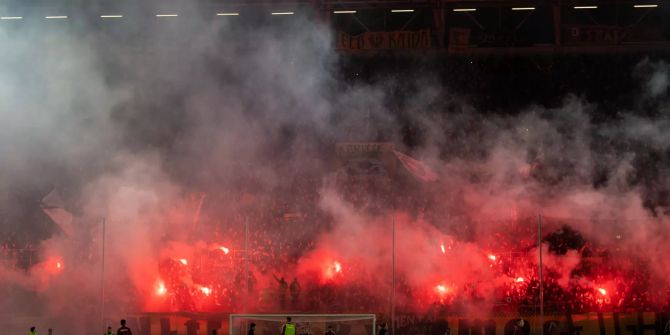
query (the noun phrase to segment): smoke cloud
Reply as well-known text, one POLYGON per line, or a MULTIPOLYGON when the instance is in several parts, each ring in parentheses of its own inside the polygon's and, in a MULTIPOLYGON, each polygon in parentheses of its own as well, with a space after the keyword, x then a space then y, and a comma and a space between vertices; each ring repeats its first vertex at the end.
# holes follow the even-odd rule
MULTIPOLYGON (((178 18, 146 18, 98 22, 1 22, 0 85, 0 216, 2 232, 24 242, 34 240, 38 264, 27 270, 8 265, 0 267, 0 290, 8 296, 0 302, 0 313, 24 317, 5 322, 10 332, 28 329, 23 319, 77 334, 99 330, 103 225, 105 232, 105 314, 113 316, 166 309, 156 292, 163 260, 194 260, 202 250, 245 250, 245 229, 251 229, 252 266, 260 287, 275 287, 273 275, 300 278, 305 292, 317 285, 349 285, 352 297, 360 290, 381 313, 387 313, 393 250, 398 281, 398 305, 425 311, 443 302, 459 313, 485 313, 503 285, 530 292, 539 262, 536 216, 542 213, 545 233, 563 233, 568 225, 593 246, 607 247, 613 258, 627 256, 648 268, 655 290, 670 288, 667 205, 668 179, 668 63, 644 60, 633 71, 641 89, 639 105, 655 113, 641 115, 635 110, 608 111, 617 116, 596 122, 591 115, 599 106, 576 95, 567 96, 558 107, 531 105, 507 115, 478 110, 431 74, 420 72, 402 77, 384 76, 365 82, 348 80, 341 74, 343 57, 333 49, 333 31, 312 19, 298 15, 287 18, 254 17, 251 24, 241 17, 194 20, 186 16, 211 17, 206 8, 182 7, 178 18), (335 144, 342 141, 387 141, 431 166, 441 176, 437 182, 424 183, 410 179, 349 185, 337 178, 335 144), (45 227, 46 217, 27 213, 42 213, 40 200, 52 192, 73 216, 70 229, 45 227), (302 224, 275 223, 278 218, 297 212, 302 224), (403 140, 408 127, 421 138, 419 145, 410 145, 403 140), (510 252, 516 255, 511 265, 501 259, 510 252), (259 259, 292 265, 288 270, 259 259), (280 246, 288 240, 294 247, 288 251, 280 246), (505 266, 504 276, 490 269, 505 266)), ((559 253, 548 239, 543 240, 544 266, 560 288, 599 288, 602 283, 574 275, 583 265, 582 249, 574 248, 559 253)), ((185 274, 186 286, 201 285, 185 274)))

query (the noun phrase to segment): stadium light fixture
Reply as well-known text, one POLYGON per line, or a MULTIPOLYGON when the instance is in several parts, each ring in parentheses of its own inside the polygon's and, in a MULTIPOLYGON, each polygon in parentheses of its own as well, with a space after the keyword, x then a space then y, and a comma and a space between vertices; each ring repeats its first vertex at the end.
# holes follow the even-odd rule
POLYGON ((452 12, 474 12, 478 10, 475 8, 456 8, 452 10, 454 11, 452 12))
POLYGON ((393 13, 407 13, 414 12, 414 9, 395 9, 390 11, 393 13))
POLYGON ((599 7, 597 6, 575 6, 572 8, 577 9, 596 9, 599 7))
POLYGON ((45 16, 45 19, 66 19, 69 17, 67 16, 45 16))
POLYGON ((239 16, 239 13, 235 12, 224 12, 220 13, 217 13, 216 16, 239 16))
POLYGON ((123 15, 100 15, 100 18, 123 18, 123 15))
POLYGON ((156 17, 161 17, 159 18, 166 17, 176 17, 179 15, 177 14, 156 14, 156 17))
POLYGON ((336 10, 332 12, 335 14, 354 14, 358 12, 355 10, 336 10))
POLYGON ((293 12, 272 12, 271 15, 292 15, 295 13, 293 12))
POLYGON ((535 7, 513 7, 512 10, 515 11, 530 11, 535 10, 535 7))
POLYGON ((19 20, 23 18, 24 17, 16 16, 2 16, 4 17, 0 17, 0 20, 19 20))
POLYGON ((639 5, 635 5, 632 7, 637 8, 656 8, 659 6, 656 4, 641 4, 639 5))

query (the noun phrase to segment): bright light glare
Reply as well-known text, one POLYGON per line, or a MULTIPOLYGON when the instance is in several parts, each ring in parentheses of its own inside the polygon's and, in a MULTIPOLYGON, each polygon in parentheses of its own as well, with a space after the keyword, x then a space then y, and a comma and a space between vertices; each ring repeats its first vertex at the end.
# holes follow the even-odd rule
POLYGON ((202 293, 208 296, 211 294, 211 289, 207 287, 201 287, 201 289, 200 289, 202 293))
POLYGON ((488 257, 491 261, 495 261, 497 257, 495 255, 491 254, 489 254, 488 257))
POLYGON ((334 262, 334 268, 336 273, 340 273, 342 269, 341 266, 342 265, 338 262, 334 262))
POLYGON ((122 15, 102 15, 99 17, 104 18, 121 18, 124 16, 122 15))
POLYGON ((517 278, 516 278, 515 282, 519 283, 524 282, 524 278, 523 277, 519 277, 517 278))
POLYGON ((442 253, 446 253, 445 247, 444 244, 441 244, 441 249, 442 253))
POLYGON ((515 11, 526 11, 535 10, 535 7, 513 7, 512 10, 515 11))
POLYGON ((472 8, 457 8, 452 10, 455 12, 474 12, 478 9, 472 8))
POLYGON ((66 19, 69 17, 67 16, 45 16, 45 19, 66 19))
POLYGON ((272 12, 271 15, 292 15, 295 13, 293 12, 272 12))
POLYGON ((596 9, 599 7, 595 6, 575 6, 574 9, 596 9))
POLYGON ((156 17, 176 17, 179 15, 177 14, 156 14, 156 17))
POLYGON ((414 9, 398 9, 394 10, 391 10, 392 13, 403 13, 414 12, 414 9))
POLYGON ((659 6, 656 4, 645 4, 643 5, 635 5, 632 7, 637 8, 656 8, 659 6))
POLYGON ((332 12, 335 14, 354 14, 358 12, 355 10, 337 10, 332 12))
POLYGON ((221 12, 223 13, 218 13, 215 15, 220 16, 239 16, 239 13, 235 12, 221 12))
POLYGON ((599 293, 603 295, 607 295, 607 291, 603 288, 598 288, 599 293))
POLYGON ((9 16, 7 17, 0 17, 1 20, 18 20, 23 18, 24 17, 14 16, 9 16))
POLYGON ((229 249, 224 246, 221 246, 219 249, 225 253, 223 254, 227 254, 225 255, 229 254, 229 249))
POLYGON ((159 282, 157 287, 156 292, 159 295, 164 295, 167 291, 167 290, 163 282, 159 282))
POLYGON ((187 259, 185 259, 183 258, 178 260, 184 265, 188 265, 188 263, 187 259))
POLYGON ((442 294, 447 293, 447 291, 448 291, 446 286, 442 285, 437 285, 436 288, 438 292, 442 294))

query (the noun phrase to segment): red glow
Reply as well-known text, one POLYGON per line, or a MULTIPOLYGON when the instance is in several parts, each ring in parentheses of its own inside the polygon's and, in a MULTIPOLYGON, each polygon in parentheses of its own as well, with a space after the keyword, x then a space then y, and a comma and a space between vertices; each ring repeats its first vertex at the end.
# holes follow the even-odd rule
MULTIPOLYGON (((350 289, 370 304, 365 308, 374 308, 377 287, 367 279, 386 269, 387 263, 381 271, 369 266, 368 253, 353 255, 339 250, 336 245, 321 249, 298 260, 299 268, 294 273, 284 272, 284 261, 281 257, 276 264, 270 262, 270 269, 265 273, 253 266, 248 268, 243 257, 227 257, 232 250, 222 244, 241 245, 240 241, 224 240, 217 237, 217 241, 172 247, 165 252, 156 275, 143 280, 149 287, 143 286, 144 298, 152 311, 219 311, 236 308, 235 298, 245 293, 247 286, 244 279, 247 272, 254 277, 257 292, 266 292, 262 298, 250 300, 249 304, 254 308, 275 308, 280 285, 272 277, 273 272, 285 277, 287 284, 295 277, 301 286, 329 298, 336 297, 350 289)), ((450 241, 448 236, 428 236, 422 241, 429 249, 438 247, 443 256, 432 254, 433 267, 422 270, 421 276, 410 276, 403 282, 414 299, 410 305, 420 311, 439 304, 441 308, 454 311, 484 297, 492 296, 491 301, 500 301, 505 306, 496 308, 512 310, 533 299, 538 287, 536 248, 528 250, 506 245, 497 245, 497 235, 484 248, 473 244, 450 241), (444 277, 453 267, 462 267, 464 275, 444 277), (473 264, 473 269, 467 267, 463 261, 473 264), (446 256, 446 250, 450 250, 450 257, 446 256)), ((545 277, 548 298, 559 313, 567 309, 583 311, 605 311, 649 305, 665 298, 656 293, 637 292, 633 285, 640 284, 628 273, 635 270, 635 264, 629 265, 625 259, 615 262, 607 258, 597 257, 586 259, 592 272, 587 275, 571 275, 574 257, 579 257, 577 253, 558 255, 550 251, 548 257, 554 261, 545 263, 550 275, 545 277), (555 302, 556 296, 563 300, 555 302)), ((56 278, 64 265, 61 258, 51 257, 44 264, 47 274, 56 278)), ((403 266, 410 265, 422 256, 418 255, 414 258, 401 258, 403 266)), ((361 301, 351 300, 351 306, 357 306, 361 301)), ((637 273, 638 278, 646 278, 637 273)), ((261 249, 260 255, 267 250, 261 249)))
POLYGON ((58 270, 62 269, 62 264, 59 260, 57 263, 56 261, 56 267, 58 270))

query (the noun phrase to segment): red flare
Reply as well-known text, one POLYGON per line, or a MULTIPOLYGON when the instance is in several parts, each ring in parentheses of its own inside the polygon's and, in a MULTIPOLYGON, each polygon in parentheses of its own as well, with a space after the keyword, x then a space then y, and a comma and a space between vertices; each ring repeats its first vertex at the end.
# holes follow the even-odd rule
POLYGON ((201 287, 200 289, 203 294, 207 296, 209 296, 211 293, 211 289, 207 287, 201 287))
POLYGON ((336 261, 336 262, 333 263, 334 269, 336 273, 340 273, 342 269, 340 263, 336 261))
POLYGON ((493 254, 489 254, 488 256, 488 260, 489 259, 492 261, 496 261, 497 257, 493 254))
POLYGON ((607 291, 603 288, 599 288, 597 289, 600 294, 604 296, 607 295, 607 291))
POLYGON ((156 288, 156 294, 161 296, 166 294, 167 292, 167 290, 164 283, 161 281, 159 281, 156 288))
POLYGON ((229 254, 229 250, 230 251, 227 247, 223 246, 222 245, 219 249, 225 253, 223 254, 227 254, 225 255, 229 254))
POLYGON ((187 259, 183 258, 178 260, 182 263, 182 264, 186 266, 187 264, 188 266, 188 262, 187 259))
POLYGON ((445 247, 444 244, 441 244, 441 250, 443 254, 446 253, 445 247))
POLYGON ((337 261, 334 261, 327 264, 324 269, 324 278, 329 279, 334 279, 334 278, 342 273, 342 267, 341 263, 337 261))
POLYGON ((515 282, 520 283, 524 282, 524 278, 523 277, 519 277, 515 279, 515 282))

